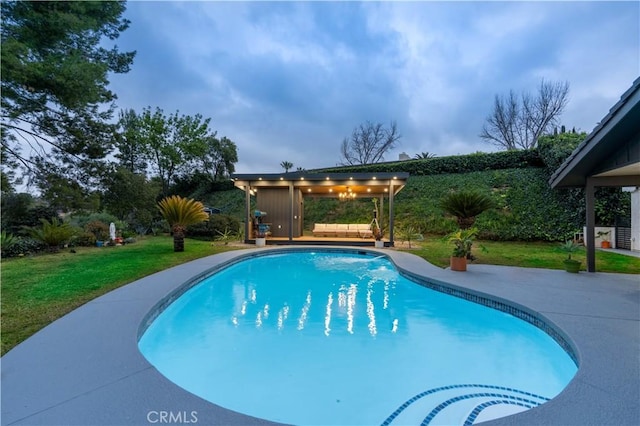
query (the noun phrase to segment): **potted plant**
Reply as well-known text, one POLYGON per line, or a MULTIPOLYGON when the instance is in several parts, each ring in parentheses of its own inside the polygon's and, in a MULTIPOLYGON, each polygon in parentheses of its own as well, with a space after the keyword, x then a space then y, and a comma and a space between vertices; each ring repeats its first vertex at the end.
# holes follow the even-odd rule
POLYGON ((565 271, 572 273, 578 273, 580 269, 581 262, 571 258, 571 254, 576 252, 580 249, 580 245, 576 244, 573 240, 567 240, 561 247, 562 251, 567 252, 567 257, 564 261, 565 271))
POLYGON ((477 229, 473 228, 468 229, 461 229, 447 236, 448 242, 453 244, 454 248, 450 260, 450 266, 453 271, 467 271, 467 259, 472 260, 471 250, 475 237, 477 234, 477 229))
POLYGON ((256 231, 256 246, 259 247, 263 247, 267 245, 267 233, 260 229, 259 228, 257 233, 256 231))
POLYGON ((611 231, 607 231, 599 231, 596 235, 602 240, 601 243, 601 248, 607 248, 605 249, 611 248, 611 245, 608 237, 611 231))

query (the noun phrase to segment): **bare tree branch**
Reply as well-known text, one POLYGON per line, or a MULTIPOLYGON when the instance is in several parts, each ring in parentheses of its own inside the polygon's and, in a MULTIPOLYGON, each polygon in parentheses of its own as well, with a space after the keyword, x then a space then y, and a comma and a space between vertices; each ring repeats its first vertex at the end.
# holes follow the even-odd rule
POLYGON ((522 92, 519 98, 511 90, 508 97, 495 96, 493 112, 487 117, 479 137, 492 144, 508 150, 534 148, 540 136, 549 133, 558 120, 568 102, 569 82, 547 82, 543 79, 534 98, 529 92, 522 92))
POLYGON ((342 165, 359 165, 377 163, 384 160, 384 154, 395 147, 401 137, 397 130, 397 126, 395 122, 391 122, 389 128, 385 128, 381 123, 374 124, 368 121, 354 128, 350 139, 346 138, 343 140, 340 149, 343 160, 342 165))

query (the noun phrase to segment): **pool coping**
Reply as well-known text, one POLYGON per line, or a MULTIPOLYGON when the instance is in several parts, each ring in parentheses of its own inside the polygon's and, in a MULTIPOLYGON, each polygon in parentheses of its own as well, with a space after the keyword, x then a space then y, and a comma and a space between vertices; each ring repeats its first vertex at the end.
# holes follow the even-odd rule
POLYGON ((281 247, 230 251, 194 261, 151 275, 91 301, 48 326, 10 351, 1 359, 2 425, 104 425, 108 424, 127 425, 166 423, 160 420, 173 420, 173 424, 239 425, 275 423, 234 412, 210 403, 178 387, 158 373, 137 350, 138 335, 155 308, 171 301, 173 291, 244 257, 289 250, 335 250, 364 251, 387 255, 402 273, 413 277, 426 277, 429 282, 500 302, 537 315, 561 334, 574 352, 580 367, 575 377, 559 395, 543 405, 516 415, 489 421, 486 425, 602 424, 635 425, 640 423, 640 276, 634 275, 595 273, 568 274, 564 271, 479 265, 471 265, 466 273, 443 270, 410 253, 387 249, 301 246, 281 247))

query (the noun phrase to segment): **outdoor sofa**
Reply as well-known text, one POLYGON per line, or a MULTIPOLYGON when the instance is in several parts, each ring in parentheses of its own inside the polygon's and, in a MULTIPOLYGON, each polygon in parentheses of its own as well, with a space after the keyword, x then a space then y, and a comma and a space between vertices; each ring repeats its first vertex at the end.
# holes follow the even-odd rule
POLYGON ((319 237, 359 237, 363 238, 372 237, 373 235, 370 224, 333 224, 315 223, 312 231, 314 236, 319 237))

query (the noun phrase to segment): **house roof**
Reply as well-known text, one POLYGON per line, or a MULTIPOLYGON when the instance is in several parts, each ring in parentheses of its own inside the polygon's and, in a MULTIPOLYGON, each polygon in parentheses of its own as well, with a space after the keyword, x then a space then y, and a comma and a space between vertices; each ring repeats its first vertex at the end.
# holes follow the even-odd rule
POLYGON ((337 197, 342 193, 352 193, 358 196, 370 196, 386 194, 392 186, 394 193, 399 192, 405 185, 410 173, 332 173, 292 172, 290 173, 268 174, 235 174, 231 176, 235 186, 244 190, 248 188, 252 191, 262 187, 267 188, 284 187, 288 188, 291 183, 296 188, 303 190, 306 195, 337 197))
POLYGON ((585 186, 587 176, 640 176, 640 77, 639 77, 587 137, 572 153, 554 173, 549 180, 551 187, 578 187, 585 186))

